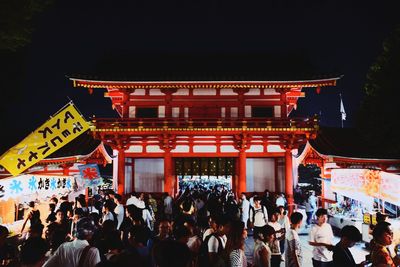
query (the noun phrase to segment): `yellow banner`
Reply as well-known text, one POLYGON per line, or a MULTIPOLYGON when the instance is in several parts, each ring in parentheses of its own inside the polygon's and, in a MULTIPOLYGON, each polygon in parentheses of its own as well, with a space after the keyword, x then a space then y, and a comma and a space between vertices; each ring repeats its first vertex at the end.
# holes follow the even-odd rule
POLYGON ((21 142, 7 151, 7 152, 0 157, 0 164, 10 172, 14 176, 19 174, 41 160, 45 158, 71 141, 90 128, 89 125, 71 102, 54 115, 45 123, 28 136, 21 142))

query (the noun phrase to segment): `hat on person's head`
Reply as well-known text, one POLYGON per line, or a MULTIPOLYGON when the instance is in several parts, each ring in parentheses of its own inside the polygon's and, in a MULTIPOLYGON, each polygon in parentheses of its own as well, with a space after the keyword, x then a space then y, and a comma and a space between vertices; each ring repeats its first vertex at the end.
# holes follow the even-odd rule
POLYGON ((90 236, 93 235, 96 228, 94 223, 90 218, 84 217, 77 221, 76 226, 76 237, 81 240, 86 239, 90 236))

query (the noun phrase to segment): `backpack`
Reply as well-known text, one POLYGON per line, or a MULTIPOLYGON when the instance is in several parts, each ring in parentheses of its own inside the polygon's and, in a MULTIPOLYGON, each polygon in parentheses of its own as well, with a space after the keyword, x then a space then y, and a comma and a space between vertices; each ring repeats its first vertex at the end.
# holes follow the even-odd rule
MULTIPOLYGON (((267 223, 268 221, 268 216, 267 216, 265 211, 267 210, 265 206, 263 205, 261 205, 261 212, 262 212, 264 216, 264 219, 267 223)), ((255 218, 255 213, 256 215, 255 208, 252 206, 250 206, 249 212, 251 209, 252 213, 252 224, 254 224, 255 218)))
POLYGON ((199 261, 198 266, 201 267, 207 267, 211 266, 210 260, 209 259, 208 244, 211 237, 214 236, 218 241, 218 250, 217 254, 222 256, 223 249, 223 245, 221 240, 219 236, 215 233, 211 233, 213 234, 208 235, 202 243, 199 250, 199 255, 198 257, 199 261))

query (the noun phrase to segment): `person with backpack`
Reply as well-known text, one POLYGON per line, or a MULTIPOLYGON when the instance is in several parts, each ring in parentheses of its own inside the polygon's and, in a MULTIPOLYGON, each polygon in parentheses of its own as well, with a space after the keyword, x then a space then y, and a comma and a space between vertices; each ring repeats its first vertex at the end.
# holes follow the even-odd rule
POLYGON ((257 235, 259 230, 264 226, 268 224, 268 214, 267 210, 265 206, 261 205, 261 198, 258 196, 254 198, 254 207, 250 207, 249 219, 250 221, 250 228, 253 228, 253 236, 257 235))
POLYGON ((211 267, 223 266, 225 265, 223 257, 223 252, 225 248, 227 237, 226 235, 229 231, 229 221, 226 217, 220 216, 222 217, 217 217, 215 222, 217 226, 215 232, 207 236, 204 240, 200 248, 199 257, 199 267, 206 267, 213 266, 211 267))

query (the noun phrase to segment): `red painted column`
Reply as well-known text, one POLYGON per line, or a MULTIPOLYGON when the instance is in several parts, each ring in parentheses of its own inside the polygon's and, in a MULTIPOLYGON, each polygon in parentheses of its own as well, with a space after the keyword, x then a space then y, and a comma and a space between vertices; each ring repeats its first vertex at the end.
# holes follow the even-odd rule
POLYGON ((121 150, 118 150, 118 190, 118 194, 123 195, 125 194, 125 153, 123 149, 119 149, 121 150))
POLYGON ((239 149, 239 170, 238 193, 246 192, 246 150, 244 149, 239 149))
POLYGON ((172 197, 174 192, 172 170, 172 162, 171 149, 165 149, 164 152, 164 192, 168 192, 172 197))
POLYGON ((293 182, 292 163, 292 158, 291 149, 286 149, 285 152, 285 192, 289 207, 289 214, 291 214, 293 210, 294 206, 293 207, 294 202, 293 193, 293 182))

